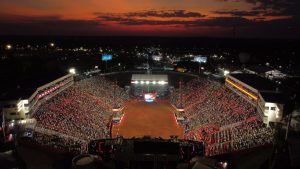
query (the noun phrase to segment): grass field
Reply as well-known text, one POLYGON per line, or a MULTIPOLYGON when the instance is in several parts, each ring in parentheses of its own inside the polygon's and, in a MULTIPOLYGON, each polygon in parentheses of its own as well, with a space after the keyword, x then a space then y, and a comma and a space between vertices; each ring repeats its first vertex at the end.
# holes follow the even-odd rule
POLYGON ((126 103, 123 111, 125 113, 120 124, 112 126, 112 137, 114 138, 119 135, 123 136, 124 138, 141 137, 147 135, 153 137, 160 137, 166 139, 170 138, 171 135, 175 135, 179 138, 183 138, 184 133, 183 127, 177 124, 174 114, 175 109, 171 105, 171 104, 166 101, 156 101, 152 103, 147 103, 143 101, 131 101, 126 103))

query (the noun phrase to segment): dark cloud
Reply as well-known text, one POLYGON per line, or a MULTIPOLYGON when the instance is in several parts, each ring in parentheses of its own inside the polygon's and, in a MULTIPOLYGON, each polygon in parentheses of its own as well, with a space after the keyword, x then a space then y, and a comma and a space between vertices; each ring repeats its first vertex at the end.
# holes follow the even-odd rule
POLYGON ((194 21, 187 21, 184 19, 195 19, 193 20, 199 19, 205 17, 205 15, 203 15, 197 12, 191 12, 183 10, 164 10, 166 11, 158 10, 148 10, 146 11, 133 12, 123 13, 93 13, 95 14, 97 19, 103 22, 104 21, 111 21, 116 22, 123 25, 176 25, 189 25, 194 23, 194 21), (169 19, 167 20, 163 20, 151 19, 148 17, 155 17, 169 19), (180 18, 179 20, 177 19, 175 21, 175 18, 180 18))
MULTIPOLYGON (((146 17, 144 18, 151 17, 170 18, 197 18, 204 17, 206 16, 198 12, 194 12, 183 10, 146 10, 144 11, 131 12, 119 14, 115 13, 111 13, 112 16, 120 16, 120 15, 124 17, 146 17)), ((108 14, 102 13, 96 13, 98 12, 94 13, 94 14, 100 17, 104 15, 104 16, 108 14)))
POLYGON ((194 26, 209 26, 226 27, 243 27, 251 25, 255 21, 240 17, 216 17, 214 18, 202 20, 199 20, 195 22, 196 23, 192 25, 194 26))
MULTIPOLYGON (((184 27, 188 30, 189 29, 194 30, 206 28, 212 31, 217 30, 222 32, 224 36, 232 36, 232 31, 235 27, 237 34, 243 37, 273 37, 271 38, 280 37, 288 37, 292 38, 299 37, 300 33, 297 29, 300 27, 300 23, 294 18, 289 18, 273 20, 265 20, 266 18, 262 16, 255 19, 247 19, 242 16, 254 16, 259 13, 246 13, 238 11, 233 11, 236 13, 232 14, 231 12, 226 13, 234 16, 223 17, 205 18, 198 18, 191 20, 172 20, 172 18, 169 20, 156 20, 144 18, 140 19, 140 18, 129 17, 126 15, 119 15, 109 14, 98 16, 101 21, 113 21, 119 24, 127 26, 152 25, 159 25, 171 27, 178 26, 184 27)), ((224 12, 220 14, 225 14, 224 12)), ((217 31, 214 33, 218 33, 217 31)))
MULTIPOLYGON (((253 8, 251 8, 255 11, 256 10, 265 11, 265 12, 267 16, 271 16, 271 14, 275 14, 272 16, 290 16, 295 18, 299 18, 300 16, 300 1, 298 0, 236 0, 238 1, 242 1, 253 4, 253 8)), ((231 1, 229 0, 219 0, 222 1, 231 1)))
MULTIPOLYGON (((112 21, 122 25, 175 25, 182 25, 186 27, 198 27, 202 26, 217 27, 239 27, 256 26, 266 24, 272 22, 276 22, 274 21, 270 21, 260 20, 264 18, 261 18, 256 20, 252 20, 244 18, 239 16, 219 17, 190 20, 168 20, 138 19, 130 17, 118 15, 119 16, 113 16, 113 14, 105 14, 107 15, 102 15, 97 17, 99 20, 103 22, 108 21, 112 21)), ((284 20, 288 20, 290 19, 286 19, 284 20)))
POLYGON ((138 19, 130 17, 114 16, 109 14, 107 15, 103 15, 96 17, 102 21, 113 21, 123 25, 176 25, 180 24, 182 25, 186 25, 193 22, 194 21, 189 21, 171 20, 156 20, 142 19, 138 19))
POLYGON ((168 20, 161 20, 145 18, 138 18, 132 17, 126 14, 121 15, 121 14, 108 13, 102 14, 104 13, 96 13, 98 14, 97 19, 98 19, 103 22, 111 21, 114 22, 118 23, 122 25, 175 25, 182 25, 186 27, 188 27, 193 26, 191 27, 200 26, 221 26, 225 27, 230 26, 230 27, 235 26, 244 26, 252 22, 253 21, 240 17, 227 17, 205 18, 195 18, 192 20, 175 20, 171 18, 168 20))
POLYGON ((213 11, 213 13, 220 14, 224 15, 223 14, 239 17, 248 16, 258 16, 261 12, 262 11, 258 11, 252 10, 254 11, 249 11, 233 10, 221 10, 219 11, 213 11))
POLYGON ((154 10, 148 10, 148 11, 130 12, 126 14, 129 17, 158 17, 167 18, 178 17, 182 18, 197 17, 204 17, 206 16, 198 12, 192 12, 184 10, 169 10, 161 11, 163 10, 158 11, 154 10))

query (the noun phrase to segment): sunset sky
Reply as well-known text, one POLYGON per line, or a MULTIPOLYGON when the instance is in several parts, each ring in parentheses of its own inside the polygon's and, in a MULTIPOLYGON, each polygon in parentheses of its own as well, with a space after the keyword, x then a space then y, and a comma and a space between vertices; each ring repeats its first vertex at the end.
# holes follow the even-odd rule
POLYGON ((217 37, 235 37, 272 38, 299 38, 300 22, 300 0, 1 0, 0 5, 0 35, 77 35, 124 36, 194 36, 217 37))

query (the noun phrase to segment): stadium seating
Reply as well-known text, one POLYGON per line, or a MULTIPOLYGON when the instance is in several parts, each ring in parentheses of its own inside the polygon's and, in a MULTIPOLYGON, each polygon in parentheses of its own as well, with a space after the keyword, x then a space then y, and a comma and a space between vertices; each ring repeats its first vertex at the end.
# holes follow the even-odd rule
POLYGON ((174 90, 171 94, 171 101, 175 106, 184 108, 187 121, 186 124, 186 130, 185 138, 192 140, 203 140, 207 143, 206 155, 214 155, 236 151, 263 145, 271 143, 272 139, 272 133, 270 129, 264 126, 257 113, 254 106, 253 106, 243 99, 228 89, 221 83, 207 79, 201 78, 197 78, 185 84, 181 89, 174 90))

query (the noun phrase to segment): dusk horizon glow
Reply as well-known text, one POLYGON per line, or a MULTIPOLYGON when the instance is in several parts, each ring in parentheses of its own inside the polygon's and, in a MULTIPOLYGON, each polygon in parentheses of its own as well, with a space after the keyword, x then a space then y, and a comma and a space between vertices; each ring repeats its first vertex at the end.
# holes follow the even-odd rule
POLYGON ((4 0, 1 2, 0 23, 0 35, 76 35, 109 36, 191 36, 214 37, 236 37, 245 38, 249 37, 260 38, 299 38, 299 10, 300 2, 296 0, 270 1, 262 0, 255 1, 251 0, 237 0, 233 1, 225 0, 167 0, 163 1, 155 0, 146 0, 142 2, 137 0, 126 0, 122 1, 118 0, 105 1, 89 0, 66 1, 52 0, 29 0, 25 1, 15 0, 4 0))

